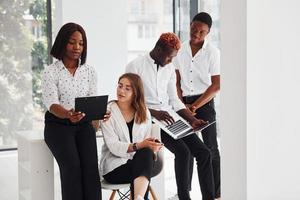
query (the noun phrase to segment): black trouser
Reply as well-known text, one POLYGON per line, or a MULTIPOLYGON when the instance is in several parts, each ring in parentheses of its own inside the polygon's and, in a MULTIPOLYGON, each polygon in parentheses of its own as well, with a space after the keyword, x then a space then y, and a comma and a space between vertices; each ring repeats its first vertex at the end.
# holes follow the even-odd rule
POLYGON ((162 141, 168 150, 170 150, 175 156, 174 165, 175 163, 175 173, 177 186, 178 196, 180 200, 190 200, 189 192, 190 170, 190 160, 195 157, 197 162, 198 177, 202 194, 202 200, 214 200, 214 187, 212 166, 211 155, 209 150, 200 139, 196 134, 192 134, 183 138, 176 140, 174 139, 162 130, 161 133, 161 137, 162 141))
MULTIPOLYGON (((210 150, 211 151, 212 159, 213 173, 214 177, 215 191, 216 198, 220 197, 220 155, 218 147, 216 123, 212 124, 212 125, 205 129, 201 132, 204 143, 210 150)), ((213 99, 207 103, 197 110, 196 113, 195 117, 203 119, 203 120, 211 122, 216 120, 216 115, 214 103, 213 99)), ((184 103, 187 104, 191 104, 197 100, 201 95, 197 95, 193 96, 183 97, 184 103)), ((192 158, 190 162, 191 167, 191 171, 193 167, 193 160, 192 158)))
POLYGON ((44 133, 45 137, 45 141, 55 158, 58 164, 60 171, 62 194, 62 200, 102 200, 101 189, 98 167, 97 150, 95 132, 91 124, 87 122, 74 125, 68 120, 59 118, 48 112, 46 112, 45 119, 45 128, 44 133))
MULTIPOLYGON (((152 150, 148 148, 145 148, 138 150, 134 155, 132 160, 128 160, 127 163, 124 164, 103 176, 106 181, 113 184, 116 184, 131 183, 131 190, 132 194, 134 194, 134 190, 133 183, 134 179, 141 176, 145 176, 149 181, 149 184, 151 178, 152 170, 154 167, 154 154, 152 150)), ((145 195, 144 199, 148 199, 148 190, 145 195)))

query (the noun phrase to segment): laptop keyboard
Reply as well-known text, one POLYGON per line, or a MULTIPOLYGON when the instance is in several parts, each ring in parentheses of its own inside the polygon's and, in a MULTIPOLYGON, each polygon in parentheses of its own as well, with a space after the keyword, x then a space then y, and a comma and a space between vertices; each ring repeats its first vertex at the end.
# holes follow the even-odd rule
POLYGON ((179 119, 180 120, 178 120, 174 123, 170 125, 166 126, 167 129, 175 135, 176 135, 189 128, 189 126, 183 122, 183 121, 179 119))

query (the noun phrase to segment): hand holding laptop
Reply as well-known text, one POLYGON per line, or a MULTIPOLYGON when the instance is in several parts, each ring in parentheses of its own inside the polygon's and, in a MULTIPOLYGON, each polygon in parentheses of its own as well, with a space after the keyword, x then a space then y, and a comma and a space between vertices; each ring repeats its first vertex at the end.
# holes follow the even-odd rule
POLYGON ((174 123, 175 121, 171 115, 166 111, 159 110, 161 111, 155 110, 151 110, 151 115, 156 118, 156 119, 160 121, 164 121, 166 124, 170 125, 174 123))
POLYGON ((207 121, 205 121, 201 119, 195 119, 191 124, 192 128, 196 131, 207 125, 208 125, 209 122, 207 121))
POLYGON ((187 136, 196 132, 201 131, 212 124, 216 122, 214 121, 209 123, 202 120, 196 118, 190 115, 185 110, 180 114, 185 114, 189 117, 191 124, 184 118, 177 113, 172 109, 170 109, 166 111, 158 111, 150 110, 153 117, 152 119, 154 123, 158 124, 165 132, 175 139, 179 139, 187 136), (176 122, 171 122, 170 120, 171 118, 176 122), (161 113, 163 114, 160 115, 155 115, 160 112, 161 113), (156 118, 157 116, 161 117, 163 118, 156 118), (168 115, 165 114, 167 113, 168 115), (162 117, 167 117, 165 118, 162 117))

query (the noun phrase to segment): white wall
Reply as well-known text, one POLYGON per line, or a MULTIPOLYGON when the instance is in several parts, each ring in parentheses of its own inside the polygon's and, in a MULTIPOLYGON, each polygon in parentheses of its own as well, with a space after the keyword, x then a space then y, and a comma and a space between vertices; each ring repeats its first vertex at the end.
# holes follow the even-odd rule
POLYGON ((65 1, 56 0, 56 9, 54 27, 57 32, 62 25, 68 22, 76 22, 83 26, 86 32, 88 39, 88 48, 87 63, 94 66, 98 73, 98 90, 99 94, 109 94, 111 98, 115 98, 115 91, 117 84, 118 77, 125 71, 125 67, 127 63, 127 1, 112 0, 108 1, 102 0, 78 0, 74 1, 70 0, 63 0, 65 1))
POLYGON ((300 7, 300 2, 296 0, 288 0, 284 1, 276 0, 229 0, 224 3, 222 1, 221 18, 222 84, 221 103, 222 157, 222 191, 224 200, 233 200, 237 199, 250 200, 295 200, 300 198, 300 168, 299 145, 300 137, 298 125, 299 124, 300 100, 299 90, 300 80, 298 76, 300 72, 299 48, 300 40, 300 24, 298 11, 300 7))
POLYGON ((221 81, 220 104, 220 127, 222 135, 221 140, 221 184, 222 200, 246 200, 246 190, 247 172, 246 163, 247 159, 246 155, 247 151, 246 138, 247 140, 246 130, 247 126, 246 122, 247 118, 246 113, 246 91, 247 82, 246 79, 247 62, 246 64, 246 0, 229 0, 225 2, 221 1, 221 13, 220 18, 221 22, 220 26, 221 36, 221 81))

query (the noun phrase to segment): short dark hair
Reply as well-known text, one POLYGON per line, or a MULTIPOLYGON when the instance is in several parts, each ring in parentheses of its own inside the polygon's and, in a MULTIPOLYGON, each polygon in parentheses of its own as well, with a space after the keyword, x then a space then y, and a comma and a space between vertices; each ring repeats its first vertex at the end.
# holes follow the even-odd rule
POLYGON ((83 40, 83 50, 81 56, 81 65, 85 63, 86 62, 87 50, 87 41, 86 34, 83 28, 79 24, 73 23, 66 23, 66 24, 62 26, 57 35, 54 43, 51 49, 51 50, 50 54, 55 58, 61 61, 65 54, 66 48, 67 45, 71 36, 74 32, 78 31, 81 33, 83 40))
POLYGON ((197 16, 196 14, 192 20, 192 22, 198 21, 203 23, 207 24, 210 29, 212 25, 212 19, 210 15, 208 13, 204 12, 201 12, 197 14, 197 16))

